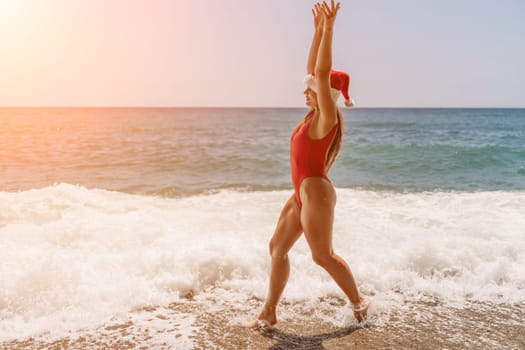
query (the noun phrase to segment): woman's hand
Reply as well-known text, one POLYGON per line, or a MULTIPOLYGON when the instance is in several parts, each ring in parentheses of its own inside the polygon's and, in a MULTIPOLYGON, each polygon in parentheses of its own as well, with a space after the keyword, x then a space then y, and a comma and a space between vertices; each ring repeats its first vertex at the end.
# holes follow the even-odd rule
POLYGON ((321 3, 318 2, 314 4, 314 9, 313 7, 312 12, 314 20, 314 27, 315 31, 321 31, 323 30, 324 22, 324 15, 322 11, 322 7, 321 3))
POLYGON ((324 19, 324 29, 333 29, 337 13, 340 7, 340 2, 335 3, 334 0, 331 0, 331 5, 329 6, 324 0, 321 6, 322 12, 324 19))

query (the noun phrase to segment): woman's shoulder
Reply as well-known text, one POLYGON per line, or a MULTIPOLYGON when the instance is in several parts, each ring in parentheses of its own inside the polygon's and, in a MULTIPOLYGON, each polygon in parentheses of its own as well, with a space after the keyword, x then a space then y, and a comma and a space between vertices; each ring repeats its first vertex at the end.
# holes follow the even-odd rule
POLYGON ((310 110, 306 115, 295 127, 292 133, 292 136, 296 133, 305 125, 313 119, 314 114, 315 110, 310 110))
POLYGON ((308 112, 304 118, 303 117, 302 123, 305 123, 312 120, 314 118, 315 114, 315 110, 312 110, 308 112))

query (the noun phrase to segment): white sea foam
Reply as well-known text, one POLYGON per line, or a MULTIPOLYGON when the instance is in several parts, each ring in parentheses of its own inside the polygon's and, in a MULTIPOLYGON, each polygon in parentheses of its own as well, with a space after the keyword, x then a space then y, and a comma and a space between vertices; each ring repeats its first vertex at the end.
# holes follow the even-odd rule
MULTIPOLYGON (((58 336, 80 328, 94 327, 111 319, 128 317, 129 310, 149 305, 166 305, 188 294, 225 303, 253 296, 265 298, 269 267, 268 244, 281 208, 291 191, 263 192, 242 192, 224 191, 213 194, 171 199, 127 194, 61 184, 53 187, 16 193, 0 192, 0 340, 17 339, 45 332, 58 336)), ((525 303, 525 192, 482 192, 474 193, 440 192, 406 194, 339 189, 333 240, 335 249, 350 264, 363 292, 374 295, 374 312, 380 313, 399 306, 406 298, 434 297, 459 307, 468 300, 495 303, 525 303)), ((343 297, 342 293, 325 272, 313 263, 306 241, 301 238, 291 252, 292 274, 284 296, 285 300, 316 306, 320 297, 343 297)))

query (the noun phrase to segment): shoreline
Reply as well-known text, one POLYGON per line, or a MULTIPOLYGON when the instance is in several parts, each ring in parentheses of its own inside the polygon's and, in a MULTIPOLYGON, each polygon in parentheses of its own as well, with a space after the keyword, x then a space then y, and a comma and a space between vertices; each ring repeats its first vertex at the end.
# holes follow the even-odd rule
MULTIPOLYGON (((44 336, 10 341, 0 343, 0 349, 105 349, 109 348, 117 350, 147 348, 172 349, 388 349, 518 349, 525 348, 525 325, 522 321, 525 317, 525 305, 494 305, 474 303, 462 309, 437 307, 427 302, 409 302, 403 313, 384 315, 382 321, 339 327, 323 319, 314 313, 297 317, 285 316, 274 329, 266 330, 254 330, 243 328, 240 324, 256 312, 261 305, 261 301, 247 302, 248 306, 220 306, 193 300, 171 303, 168 307, 149 307, 129 312, 146 316, 125 322, 109 323, 94 329, 88 330, 55 340, 46 340, 44 336)), ((294 306, 285 304, 280 307, 284 309, 294 306)), ((340 308, 334 304, 334 309, 340 308)))

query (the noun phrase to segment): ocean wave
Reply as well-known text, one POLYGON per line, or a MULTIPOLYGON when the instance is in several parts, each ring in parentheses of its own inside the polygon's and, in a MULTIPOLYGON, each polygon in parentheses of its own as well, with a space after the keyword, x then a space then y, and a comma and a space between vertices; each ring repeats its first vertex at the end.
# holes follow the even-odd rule
MULTIPOLYGON (((28 336, 50 329, 67 330, 101 323, 121 312, 151 304, 162 305, 191 296, 208 296, 218 302, 223 298, 265 298, 269 268, 268 244, 283 204, 291 196, 291 191, 241 191, 225 189, 213 193, 174 198, 146 195, 136 195, 64 184, 14 193, 0 191, 0 286, 0 339, 9 339, 10 335, 28 336)), ((427 295, 443 303, 456 305, 471 301, 498 303, 525 303, 525 241, 523 236, 525 191, 400 193, 339 188, 334 229, 334 247, 350 264, 363 292, 374 296, 383 310, 400 307, 404 299, 427 295)), ((320 303, 320 297, 345 297, 325 272, 313 263, 307 243, 301 238, 290 253, 292 274, 283 299, 292 302, 320 303)))

